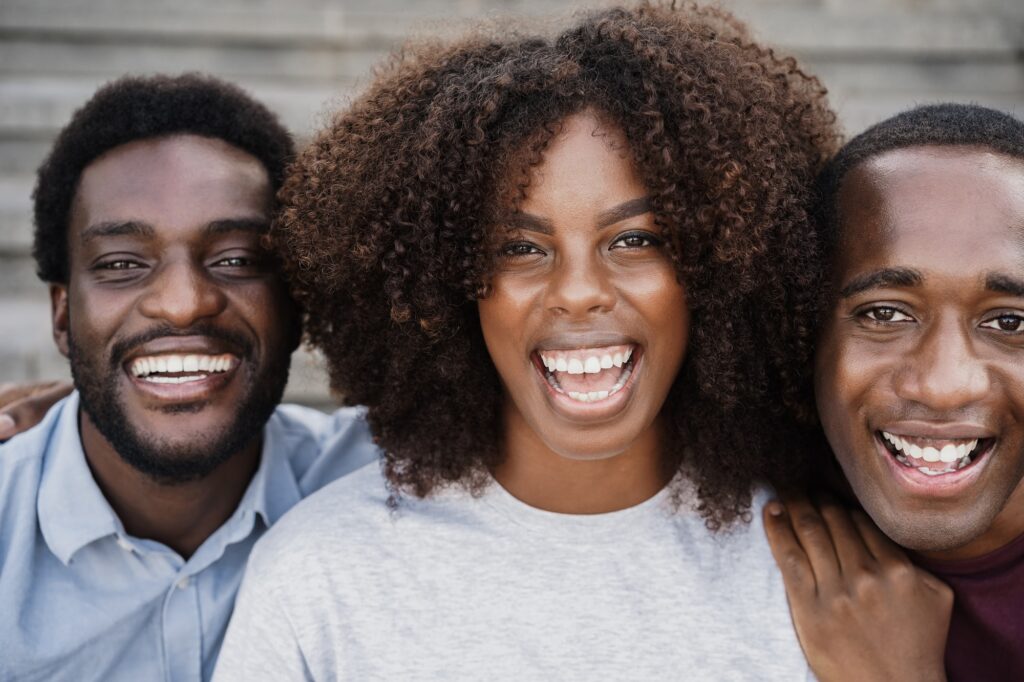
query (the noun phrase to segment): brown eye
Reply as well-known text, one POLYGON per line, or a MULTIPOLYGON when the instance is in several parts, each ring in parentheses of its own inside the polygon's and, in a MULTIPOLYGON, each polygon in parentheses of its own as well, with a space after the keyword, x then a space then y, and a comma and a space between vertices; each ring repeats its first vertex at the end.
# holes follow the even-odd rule
POLYGON ((1016 333, 1024 331, 1024 317, 1014 314, 1004 314, 987 321, 980 326, 998 330, 1007 333, 1016 333))
POLYGON ((863 315, 872 321, 883 323, 910 321, 910 317, 896 308, 891 306, 877 306, 864 311, 863 315))

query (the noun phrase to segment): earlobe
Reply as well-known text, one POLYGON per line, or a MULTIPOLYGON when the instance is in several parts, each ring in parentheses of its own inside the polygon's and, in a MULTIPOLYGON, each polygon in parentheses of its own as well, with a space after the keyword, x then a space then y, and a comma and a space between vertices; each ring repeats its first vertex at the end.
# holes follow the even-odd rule
POLYGON ((68 308, 68 291, 66 285, 58 284, 51 284, 49 288, 51 303, 52 334, 58 349, 65 357, 69 357, 68 334, 69 323, 68 308))

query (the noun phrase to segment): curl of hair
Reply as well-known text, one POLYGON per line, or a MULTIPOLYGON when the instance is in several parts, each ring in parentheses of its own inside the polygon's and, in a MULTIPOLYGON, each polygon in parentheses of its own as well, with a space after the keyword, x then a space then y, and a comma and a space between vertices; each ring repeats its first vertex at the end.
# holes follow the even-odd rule
POLYGON ((498 213, 526 196, 530 174, 564 118, 589 107, 623 130, 690 306, 691 328, 686 358, 663 410, 671 433, 668 460, 695 480, 706 520, 713 527, 744 516, 755 480, 789 484, 803 477, 808 458, 801 456, 796 424, 809 366, 814 298, 809 289, 817 252, 810 216, 812 181, 838 140, 823 87, 792 60, 755 43, 737 21, 720 9, 644 5, 593 12, 554 37, 474 34, 454 42, 415 44, 396 54, 367 90, 302 152, 280 194, 283 210, 272 232, 297 298, 307 310, 308 339, 326 355, 332 386, 351 403, 366 404, 371 427, 385 452, 385 471, 394 489, 422 496, 453 482, 478 490, 502 455, 501 386, 483 341, 475 300, 485 295, 495 259, 492 236, 498 213))
POLYGON ((81 174, 90 163, 109 150, 134 141, 177 134, 191 134, 222 140, 252 155, 265 166, 274 192, 280 188, 287 165, 294 157, 294 141, 275 115, 237 86, 209 76, 189 72, 178 76, 124 77, 104 85, 79 109, 58 136, 48 156, 38 170, 33 196, 35 229, 33 252, 39 277, 46 282, 67 283, 68 274, 67 222, 81 174))

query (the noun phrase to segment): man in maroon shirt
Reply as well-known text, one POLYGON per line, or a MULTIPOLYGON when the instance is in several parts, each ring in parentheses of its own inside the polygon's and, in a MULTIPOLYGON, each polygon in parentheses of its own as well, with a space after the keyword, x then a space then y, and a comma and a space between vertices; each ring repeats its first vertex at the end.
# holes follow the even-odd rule
MULTIPOLYGON (((1024 680, 1024 394, 1024 122, 983 107, 945 104, 917 108, 876 125, 851 141, 830 164, 821 182, 823 256, 828 304, 821 319, 815 370, 815 394, 822 426, 841 468, 864 510, 888 537, 911 552, 913 560, 952 587, 955 597, 945 653, 946 674, 953 680, 1024 680)), ((792 534, 782 526, 782 508, 770 508, 766 527, 783 570, 798 631, 813 632, 829 609, 804 585, 815 580, 819 586, 858 563, 859 580, 844 579, 844 597, 831 605, 832 618, 845 607, 849 622, 871 623, 855 611, 880 613, 911 609, 916 596, 876 588, 888 578, 871 569, 874 540, 866 522, 847 523, 832 505, 823 505, 815 523, 813 507, 801 502, 789 505, 792 534), (807 555, 794 551, 796 539, 807 555)), ((907 619, 909 630, 923 630, 933 625, 920 617, 907 619)), ((865 660, 885 645, 879 636, 874 649, 865 646, 865 660)), ((891 642, 886 655, 897 658, 905 653, 891 642)))

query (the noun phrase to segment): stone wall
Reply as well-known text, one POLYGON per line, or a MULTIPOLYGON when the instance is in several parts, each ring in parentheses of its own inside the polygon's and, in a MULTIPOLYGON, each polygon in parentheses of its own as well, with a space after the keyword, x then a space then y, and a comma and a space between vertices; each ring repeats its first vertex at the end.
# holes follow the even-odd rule
MULTIPOLYGON (((538 21, 552 11, 566 13, 582 3, 532 0, 157 0, 0 0, 0 381, 67 376, 66 363, 52 348, 45 287, 35 279, 29 251, 31 239, 30 194, 35 170, 60 127, 99 84, 123 74, 201 70, 236 81, 278 112, 301 141, 371 73, 372 65, 407 34, 443 32, 481 15, 526 15, 538 21)), ((796 55, 829 86, 833 102, 849 134, 913 104, 943 100, 978 102, 1024 115, 1024 1, 1011 0, 737 0, 724 3, 750 24, 759 36, 796 55)), ((299 351, 288 398, 322 406, 329 402, 321 372, 312 356, 299 351)))

